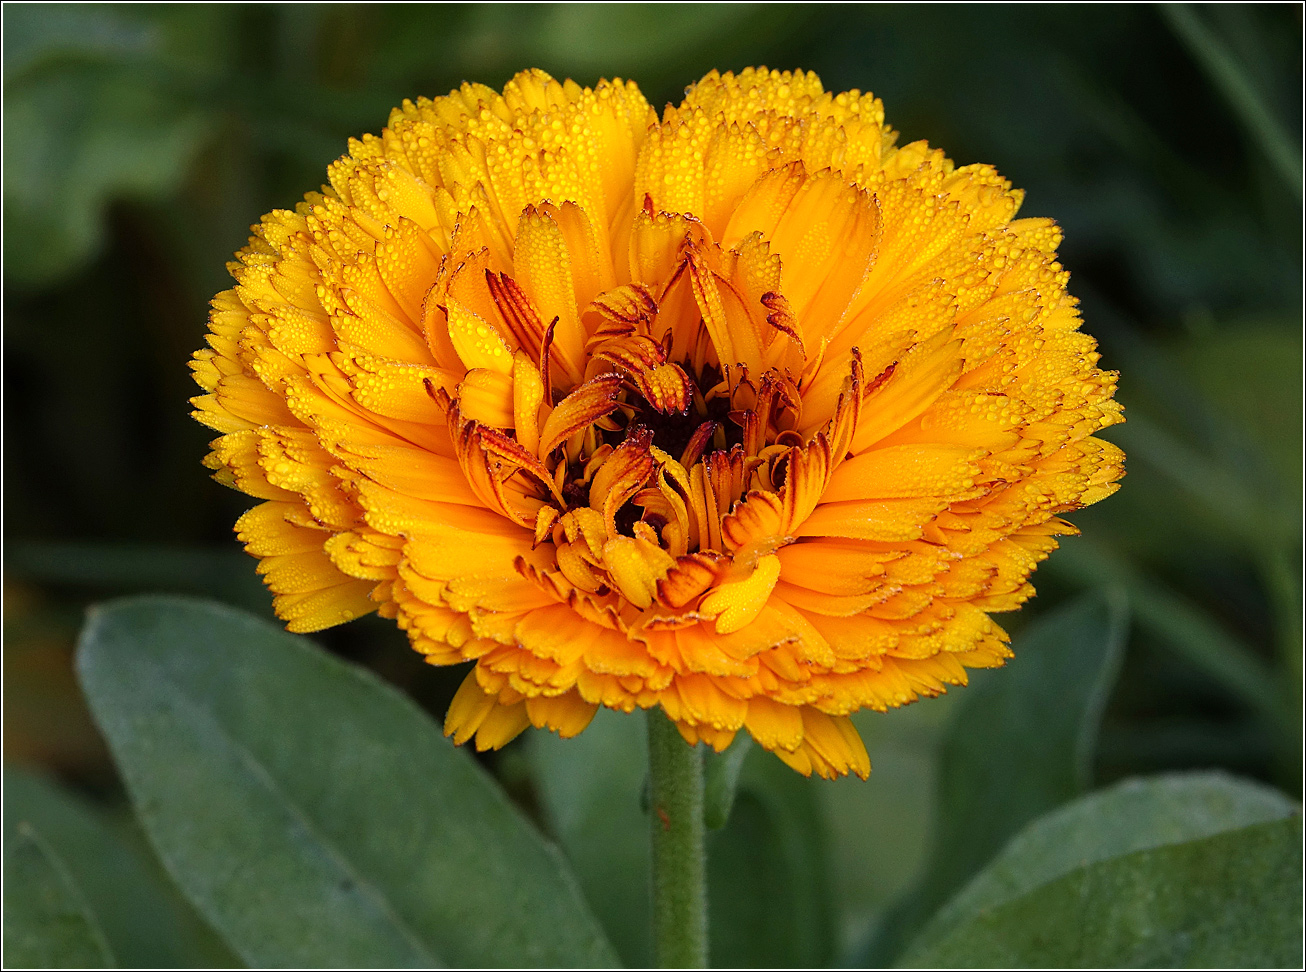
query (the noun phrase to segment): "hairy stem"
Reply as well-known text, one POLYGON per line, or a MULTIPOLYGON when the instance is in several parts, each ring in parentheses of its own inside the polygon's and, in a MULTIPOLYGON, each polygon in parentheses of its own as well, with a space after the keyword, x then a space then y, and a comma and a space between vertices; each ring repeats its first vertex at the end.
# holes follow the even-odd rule
POLYGON ((708 956, 703 756, 700 748, 688 746, 672 722, 658 709, 648 714, 648 737, 651 792, 652 899, 654 952, 657 965, 663 968, 707 968, 708 956))

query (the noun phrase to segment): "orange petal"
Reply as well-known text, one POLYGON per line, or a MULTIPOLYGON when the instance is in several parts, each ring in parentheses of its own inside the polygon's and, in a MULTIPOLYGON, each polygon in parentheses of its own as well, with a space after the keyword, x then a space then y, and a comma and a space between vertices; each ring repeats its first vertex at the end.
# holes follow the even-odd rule
POLYGON ((615 408, 615 400, 621 386, 621 378, 613 373, 596 377, 578 386, 559 403, 546 420, 540 434, 539 455, 546 456, 574 434, 592 424, 615 408))

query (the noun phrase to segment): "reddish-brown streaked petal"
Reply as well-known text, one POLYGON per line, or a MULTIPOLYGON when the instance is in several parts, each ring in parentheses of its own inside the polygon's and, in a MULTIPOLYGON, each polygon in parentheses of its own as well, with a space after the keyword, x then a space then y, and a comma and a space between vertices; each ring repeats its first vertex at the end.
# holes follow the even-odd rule
POLYGON ((785 518, 785 503, 777 494, 754 490, 749 492, 721 522, 721 534, 727 550, 734 552, 760 541, 784 536, 785 518))
POLYGON ((828 441, 823 434, 818 434, 808 446, 791 449, 787 461, 784 486, 781 494, 784 505, 784 516, 782 527, 784 533, 792 535, 820 503, 830 480, 832 463, 828 441))
POLYGON ((484 273, 485 282, 491 299, 506 327, 516 340, 519 348, 533 357, 538 357, 543 345, 546 327, 531 301, 513 279, 504 273, 496 274, 487 269, 484 273))
POLYGON ((641 284, 626 284, 599 295, 586 310, 586 317, 594 316, 599 321, 592 329, 591 342, 636 333, 647 334, 658 313, 658 305, 647 287, 641 284))
POLYGON ((807 362, 802 327, 786 296, 777 292, 766 292, 760 301, 765 310, 765 322, 779 334, 771 340, 764 361, 765 365, 792 373, 801 373, 807 362), (780 335, 787 337, 788 343, 777 339, 780 335))
POLYGON ((709 254, 699 247, 687 243, 684 249, 687 260, 687 272, 695 302, 722 365, 742 364, 755 373, 763 371, 761 336, 745 305, 744 300, 725 278, 711 268, 709 254))
POLYGON ((614 518, 618 510, 651 480, 657 468, 657 463, 651 451, 653 433, 645 427, 636 427, 602 464, 591 481, 588 497, 590 507, 601 512, 610 535, 615 535, 614 518))
POLYGON ((609 361, 633 373, 650 370, 666 362, 665 350, 661 345, 646 335, 631 333, 607 337, 601 341, 591 341, 591 357, 609 361))
POLYGON ((768 373, 763 376, 745 423, 742 446, 745 452, 753 456, 759 455, 765 447, 768 430, 774 428, 792 429, 799 424, 802 408, 802 400, 797 388, 790 379, 777 373, 768 373))
POLYGON ((459 461, 469 485, 483 503, 522 526, 533 529, 543 500, 537 495, 547 495, 553 486, 553 479, 538 458, 527 452, 513 440, 499 432, 459 418, 455 412, 451 412, 451 423, 460 423, 458 431, 459 461), (537 498, 527 497, 521 485, 511 486, 508 481, 519 472, 534 481, 537 498))
POLYGON ((689 406, 692 396, 692 386, 688 377, 677 364, 663 364, 650 369, 632 373, 642 395, 656 410, 664 414, 683 413, 689 406))
POLYGON ((718 450, 709 455, 703 462, 706 469, 707 482, 715 495, 717 508, 723 511, 731 509, 742 496, 752 473, 761 463, 757 458, 746 455, 743 448, 735 446, 728 452, 718 450))
POLYGON ((727 560, 718 554, 700 552, 678 557, 676 563, 657 584, 657 599, 662 605, 674 609, 683 608, 704 592, 720 577, 727 560))
POLYGON ((710 420, 700 424, 694 432, 679 458, 680 465, 685 469, 692 468, 699 460, 708 447, 712 442, 719 423, 710 420))
POLYGON ((715 551, 723 549, 721 534, 721 514, 717 505, 715 494, 708 483, 703 464, 699 462, 689 470, 690 491, 687 505, 694 518, 694 538, 701 549, 715 551))
POLYGON ((491 461, 492 468, 496 478, 501 483, 505 482, 517 471, 536 481, 545 492, 552 486, 552 478, 546 466, 535 456, 527 451, 513 439, 495 430, 480 427, 475 429, 472 437, 475 443, 491 461))
POLYGON ((578 386, 560 402, 548 416, 540 433, 539 455, 546 456, 577 432, 582 430, 609 413, 616 407, 615 400, 621 388, 622 380, 618 374, 608 374, 596 377, 578 386))

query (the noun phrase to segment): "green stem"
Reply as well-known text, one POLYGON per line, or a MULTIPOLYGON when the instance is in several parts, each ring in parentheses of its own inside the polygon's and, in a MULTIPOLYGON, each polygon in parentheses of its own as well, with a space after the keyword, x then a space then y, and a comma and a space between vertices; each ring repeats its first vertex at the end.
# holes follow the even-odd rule
POLYGON ((707 911, 703 757, 700 748, 687 745, 672 722, 659 709, 648 713, 648 737, 651 792, 652 900, 654 957, 660 968, 707 968, 708 961, 707 911))
POLYGON ((1234 109, 1237 117, 1299 200, 1302 196, 1302 159, 1286 130, 1252 82, 1248 74, 1221 39, 1185 4, 1162 3, 1157 9, 1207 73, 1217 88, 1234 109))

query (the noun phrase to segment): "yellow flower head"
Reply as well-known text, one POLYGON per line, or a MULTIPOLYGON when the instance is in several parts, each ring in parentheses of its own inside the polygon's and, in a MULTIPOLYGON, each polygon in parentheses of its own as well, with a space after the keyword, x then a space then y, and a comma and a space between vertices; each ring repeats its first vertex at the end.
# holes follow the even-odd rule
POLYGON ((598 708, 662 707, 687 740, 724 748, 741 728, 799 772, 827 777, 871 768, 848 713, 900 705, 966 681, 966 667, 999 666, 1010 653, 989 612, 1012 610, 1033 594, 1028 575, 1072 528, 1056 515, 1097 501, 1117 489, 1123 453, 1091 434, 1122 419, 1111 374, 1101 371, 1054 252, 1061 235, 1050 219, 1014 219, 1023 195, 986 164, 959 167, 922 141, 900 147, 871 94, 824 92, 816 75, 752 70, 706 77, 659 119, 632 82, 602 82, 592 89, 526 71, 499 92, 471 83, 443 98, 403 103, 381 135, 351 142, 320 195, 265 217, 231 269, 237 285, 214 298, 207 349, 194 356, 196 418, 220 432, 207 461, 218 479, 264 501, 236 523, 291 631, 315 631, 375 610, 395 619, 432 664, 476 663, 449 710, 445 731, 482 749, 502 746, 531 724, 572 736, 598 708))

